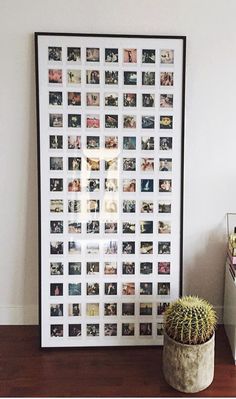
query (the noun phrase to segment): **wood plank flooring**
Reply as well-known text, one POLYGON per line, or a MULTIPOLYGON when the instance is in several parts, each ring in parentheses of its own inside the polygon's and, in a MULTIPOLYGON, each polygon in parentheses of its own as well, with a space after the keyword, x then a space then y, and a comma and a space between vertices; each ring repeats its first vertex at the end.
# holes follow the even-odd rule
POLYGON ((176 391, 167 385, 162 374, 162 347, 97 348, 61 349, 39 349, 39 328, 35 326, 0 326, 0 397, 7 397, 186 397, 236 397, 236 367, 233 362, 230 350, 223 326, 218 327, 216 339, 215 377, 211 387, 197 394, 188 395, 176 391))

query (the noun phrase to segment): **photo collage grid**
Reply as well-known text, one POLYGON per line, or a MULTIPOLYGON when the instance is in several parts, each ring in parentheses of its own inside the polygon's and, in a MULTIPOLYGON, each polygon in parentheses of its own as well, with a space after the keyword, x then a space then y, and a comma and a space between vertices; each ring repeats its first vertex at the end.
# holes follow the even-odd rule
POLYGON ((94 337, 105 339, 114 338, 122 345, 122 340, 131 337, 142 340, 142 336, 151 339, 163 338, 163 314, 171 299, 172 247, 172 228, 174 207, 172 197, 175 187, 172 175, 175 166, 175 122, 174 117, 175 49, 153 47, 85 46, 80 44, 78 39, 78 45, 52 45, 47 48, 48 65, 47 74, 48 84, 44 94, 48 105, 48 232, 50 239, 48 250, 48 314, 48 335, 52 338, 88 340, 94 337))

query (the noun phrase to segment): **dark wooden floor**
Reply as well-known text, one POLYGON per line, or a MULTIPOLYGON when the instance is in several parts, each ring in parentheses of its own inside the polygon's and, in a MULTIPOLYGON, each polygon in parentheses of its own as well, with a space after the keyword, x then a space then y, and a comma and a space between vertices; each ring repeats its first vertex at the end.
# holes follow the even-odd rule
POLYGON ((216 336, 216 352, 215 377, 211 387, 197 394, 188 395, 180 393, 168 386, 164 380, 162 372, 162 347, 128 348, 103 348, 57 349, 43 350, 39 349, 38 326, 0 326, 0 397, 7 397, 186 397, 236 397, 236 371, 223 327, 219 327, 216 336))

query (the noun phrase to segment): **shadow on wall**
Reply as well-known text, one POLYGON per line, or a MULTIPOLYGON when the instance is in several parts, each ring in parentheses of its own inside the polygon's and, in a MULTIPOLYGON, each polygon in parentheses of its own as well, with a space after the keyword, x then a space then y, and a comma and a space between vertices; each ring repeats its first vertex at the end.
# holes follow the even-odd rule
POLYGON ((34 47, 34 42, 33 37, 29 37, 29 46, 28 50, 30 54, 28 58, 31 63, 28 67, 29 69, 29 82, 30 80, 28 95, 28 108, 26 111, 29 117, 28 136, 28 158, 26 161, 27 169, 26 200, 26 211, 25 234, 25 243, 24 290, 24 324, 38 324, 38 313, 37 309, 38 299, 38 242, 37 219, 37 206, 38 202, 37 197, 38 190, 37 183, 37 145, 36 122, 36 103, 35 82, 34 47))
POLYGON ((206 299, 215 306, 218 316, 218 323, 222 324, 224 285, 224 276, 227 246, 226 231, 226 223, 225 220, 213 229, 203 234, 200 233, 198 237, 188 239, 188 243, 186 242, 185 246, 189 250, 185 250, 184 275, 184 295, 197 295, 206 299))

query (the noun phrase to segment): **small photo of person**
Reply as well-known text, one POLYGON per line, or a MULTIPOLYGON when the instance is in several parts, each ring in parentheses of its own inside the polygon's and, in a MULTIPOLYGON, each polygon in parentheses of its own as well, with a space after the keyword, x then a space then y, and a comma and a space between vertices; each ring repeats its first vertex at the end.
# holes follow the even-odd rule
POLYGON ((68 106, 81 106, 81 93, 79 92, 68 92, 68 106))
POLYGON ((152 323, 140 323, 140 327, 139 332, 140 332, 140 336, 151 336, 152 334, 152 323))
POLYGON ((160 108, 173 108, 173 94, 160 94, 160 108))
POLYGON ((123 138, 123 149, 126 150, 136 150, 136 137, 130 136, 126 136, 124 137, 123 138))
POLYGON ((169 221, 159 221, 158 224, 158 233, 161 234, 170 234, 171 232, 171 222, 169 221))
POLYGON ((87 212, 96 213, 96 212, 100 212, 100 201, 98 200, 87 200, 87 212))
POLYGON ((80 128, 81 126, 81 115, 79 114, 68 114, 68 128, 80 128))
POLYGON ((166 115, 164 116, 160 116, 160 129, 172 129, 173 127, 173 116, 168 115, 168 116, 166 115))
POLYGON ((109 159, 105 159, 105 170, 108 171, 114 171, 118 169, 118 158, 111 158, 109 159))
POLYGON ((87 106, 89 106, 96 107, 100 105, 100 93, 98 92, 95 92, 91 93, 87 93, 86 96, 86 100, 87 106))
POLYGON ((109 283, 104 283, 104 294, 107 295, 117 295, 117 283, 113 282, 107 282, 109 283))
POLYGON ((170 295, 170 283, 168 282, 159 282, 157 286, 157 291, 158 295, 170 295))
POLYGON ((174 50, 172 49, 164 49, 160 50, 160 63, 163 64, 173 64, 174 62, 174 50))
POLYGON ((158 262, 158 274, 163 275, 167 275, 165 274, 169 275, 170 273, 170 262, 158 262))
POLYGON ((49 138, 49 145, 50 149, 62 149, 63 147, 63 136, 59 135, 50 135, 49 138))
POLYGON ((172 158, 160 158, 159 161, 159 171, 163 172, 167 172, 172 170, 172 158))
POLYGON ((81 254, 81 243, 78 241, 68 241, 68 252, 70 255, 81 254))
POLYGON ((152 179, 141 179, 141 192, 153 192, 154 190, 154 180, 152 179))
POLYGON ((81 183, 80 179, 68 179, 68 192, 80 192, 81 190, 81 183))
POLYGON ((145 107, 154 107, 155 105, 155 95, 153 94, 142 94, 142 106, 145 107))
POLYGON ((122 316, 134 316, 135 314, 135 304, 133 303, 122 303, 122 316))
POLYGON ((87 166, 87 170, 94 171, 99 171, 100 169, 100 158, 87 158, 86 161, 87 166))
POLYGON ((169 201, 159 201, 158 204, 158 212, 161 213, 171 213, 171 202, 169 201))
POLYGON ((68 149, 80 149, 81 147, 81 137, 79 136, 74 136, 70 135, 72 136, 68 136, 68 149))
POLYGON ((140 303, 140 310, 139 314, 143 316, 148 316, 152 315, 152 303, 140 303))
POLYGON ((164 323, 157 323, 157 336, 163 336, 164 334, 164 323))
POLYGON ((123 213, 135 213, 136 211, 136 201, 134 200, 123 200, 123 213))
POLYGON ((142 129, 154 129, 155 127, 155 116, 142 116, 142 129))
POLYGON ((160 137, 159 148, 161 150, 168 151, 172 149, 172 146, 173 142, 172 137, 160 137))
POLYGON ((137 85, 137 72, 135 71, 124 71, 124 85, 137 85))
POLYGON ((81 84, 81 70, 73 69, 68 69, 67 72, 67 83, 72 85, 77 84, 75 85, 80 84, 81 84))
POLYGON ((87 46, 86 51, 86 61, 89 62, 99 62, 100 60, 100 49, 98 48, 88 48, 87 46))
POLYGON ((49 114, 49 126, 55 128, 59 128, 63 127, 63 114, 49 114))
POLYGON ((170 304, 171 303, 165 302, 160 302, 158 303, 157 304, 157 315, 159 316, 163 315, 166 310, 170 304))
POLYGON ((116 316, 117 314, 117 303, 104 303, 104 316, 116 316))
POLYGON ((67 47, 67 61, 70 62, 80 62, 81 60, 81 48, 77 47, 67 47))
POLYGON ((63 275, 64 271, 63 263, 61 262, 50 262, 50 275, 63 275))
POLYGON ((48 60, 51 61, 61 61, 62 59, 62 47, 48 47, 48 60))
POLYGON ((137 94, 135 93, 124 93, 123 96, 123 106, 126 107, 136 107, 137 101, 137 94))
POLYGON ((131 254, 135 254, 135 241, 125 241, 127 242, 122 242, 122 254, 126 254, 127 255, 131 254))
POLYGON ((112 178, 105 178, 104 187, 106 192, 117 192, 118 190, 118 179, 112 178))
POLYGON ((104 254, 109 255, 113 255, 118 253, 118 245, 117 241, 109 241, 104 243, 104 254))
POLYGON ((105 93, 105 106, 112 107, 117 107, 118 105, 118 93, 105 93))
POLYGON ((100 316, 99 315, 99 303, 87 303, 86 306, 86 315, 92 317, 100 316))
POLYGON ((98 136, 87 136, 87 149, 99 149, 100 147, 100 137, 98 136))
POLYGON ((104 230, 105 234, 116 234, 118 230, 118 223, 116 222, 105 222, 104 226, 104 230))
POLYGON ((62 241, 56 241, 54 242, 50 242, 50 254, 53 255, 62 255, 63 253, 63 245, 64 245, 62 241))
POLYGON ((57 199, 53 200, 50 200, 50 212, 55 213, 62 213, 63 211, 63 200, 61 199, 57 199))
POLYGON ((117 262, 105 262, 104 265, 104 274, 107 275, 116 275, 117 273, 117 262))
POLYGON ((112 63, 117 63, 119 59, 118 56, 118 48, 105 48, 105 62, 112 63))
POLYGON ((105 117, 105 128, 118 128, 118 115, 108 114, 110 115, 106 114, 105 117))
POLYGON ((124 49, 123 52, 123 62, 126 63, 137 63, 137 49, 129 48, 128 49, 124 49))
POLYGON ((136 171, 136 158, 123 158, 123 171, 136 171))
POLYGON ((142 136, 141 139, 141 149, 144 150, 154 150, 154 137, 146 136, 142 136))
POLYGON ((54 179, 55 178, 50 178, 50 191, 52 192, 56 191, 54 192, 59 192, 63 191, 63 180, 62 178, 58 178, 54 179))
POLYGON ((105 323, 104 326, 104 336, 117 336, 117 324, 115 323, 105 323))
POLYGON ((141 241, 140 244, 140 254, 152 254, 153 252, 153 242, 151 241, 141 241))
POLYGON ((135 223, 129 222, 123 222, 122 225, 122 230, 123 234, 135 234, 135 223))
POLYGON ((142 85, 145 86, 155 86, 155 72, 142 72, 142 85))
POLYGON ((50 307, 50 316, 53 317, 59 317, 63 316, 63 304, 51 304, 50 307))
POLYGON ((69 337, 76 337, 81 336, 81 324, 69 324, 68 327, 68 333, 69 337))
POLYGON ((50 170, 63 170, 63 157, 50 157, 50 170))
POLYGON ((56 106, 61 106, 62 104, 62 92, 56 91, 49 91, 49 105, 56 106))
POLYGON ((89 84, 99 84, 100 82, 100 74, 99 70, 86 70, 86 83, 89 84))
POLYGON ((104 211, 108 213, 117 213, 118 211, 118 204, 117 200, 105 200, 104 205, 104 211))
POLYGON ((63 296, 63 284, 61 283, 51 283, 50 286, 50 296, 63 296))
POLYGON ((173 86, 174 84, 174 76, 173 72, 161 72, 160 75, 160 86, 173 86))
POLYGON ((141 262, 140 265, 140 274, 149 275, 147 274, 152 274, 153 270, 153 263, 151 262, 141 262))
POLYGON ((122 323, 122 336, 134 336, 135 334, 135 324, 133 323, 122 323))
POLYGON ((123 128, 127 128, 132 129, 136 128, 136 116, 132 115, 123 115, 123 128))
POLYGON ((154 207, 153 201, 149 200, 142 200, 140 203, 140 213, 153 213, 154 207))
POLYGON ((142 63, 147 64, 154 64, 155 62, 156 57, 156 53, 155 49, 143 49, 142 52, 142 63))
POLYGON ((87 295, 99 295, 99 284, 97 283, 87 283, 87 295))
POLYGON ((146 172, 154 171, 154 158, 141 158, 141 171, 146 172))
POLYGON ((81 201, 79 200, 68 200, 68 212, 71 213, 77 213, 81 212, 81 201))
POLYGON ((54 324, 50 326, 50 329, 51 337, 63 337, 63 324, 54 324))
POLYGON ((136 192, 136 179, 123 179, 123 192, 136 192))
POLYGON ((94 242, 90 242, 88 243, 87 244, 86 248, 86 252, 88 255, 92 255, 99 254, 99 243, 94 242))
POLYGON ((92 220, 87 222, 87 234, 99 234, 100 230, 100 222, 97 220, 92 220))
POLYGON ((62 234, 63 232, 63 222, 62 220, 58 221, 56 220, 52 220, 54 221, 50 221, 50 233, 53 234, 62 234))
POLYGON ((68 274, 71 275, 81 275, 81 262, 69 262, 68 265, 68 274))
POLYGON ((153 221, 140 221, 140 233, 143 234, 153 234, 153 221))
POLYGON ((68 233, 71 234, 80 234, 82 231, 82 223, 80 222, 70 220, 69 222, 68 220, 68 233))
POLYGON ((140 285, 140 295, 152 295, 153 290, 152 283, 148 282, 141 282, 140 285))
POLYGON ((172 190, 172 180, 170 179, 160 179, 159 182, 159 192, 171 192, 172 190))
POLYGON ((170 254, 171 252, 171 242, 167 241, 160 241, 162 242, 158 242, 158 254, 170 254))
POLYGON ((69 157, 68 160, 68 170, 76 171, 80 171, 81 169, 81 158, 79 157, 69 157))
POLYGON ((81 304, 77 303, 72 303, 74 304, 68 304, 68 315, 71 317, 77 317, 81 316, 81 304))
POLYGON ((122 295, 135 295, 135 283, 133 282, 128 282, 126 283, 122 283, 122 295))
POLYGON ((89 275, 98 275, 99 273, 99 262, 88 262, 86 263, 87 273, 89 275))
POLYGON ((108 85, 118 85, 118 71, 105 71, 105 84, 108 85))
POLYGON ((105 136, 105 148, 108 149, 118 149, 118 136, 105 136))
POLYGON ((87 179, 86 184, 86 191, 89 192, 94 192, 99 191, 100 187, 100 179, 87 179))
POLYGON ((87 332, 87 336, 95 337, 99 336, 99 324, 87 324, 87 328, 86 326, 87 332))
POLYGON ((48 74, 48 79, 49 83, 56 84, 61 84, 62 82, 62 69, 49 69, 48 74))
POLYGON ((135 262, 122 262, 122 274, 127 275, 131 275, 135 274, 135 262))

